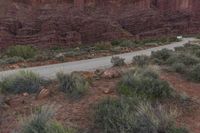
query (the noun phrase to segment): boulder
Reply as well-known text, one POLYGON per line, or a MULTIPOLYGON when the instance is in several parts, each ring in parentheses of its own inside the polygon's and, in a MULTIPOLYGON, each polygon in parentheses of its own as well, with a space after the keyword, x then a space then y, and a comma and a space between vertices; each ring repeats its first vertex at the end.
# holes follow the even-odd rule
POLYGON ((112 79, 113 78, 119 78, 121 75, 120 70, 116 68, 112 68, 105 70, 102 75, 102 78, 112 79))
POLYGON ((37 96, 37 99, 40 100, 46 98, 50 96, 50 91, 47 89, 44 88, 42 89, 41 90, 37 96))

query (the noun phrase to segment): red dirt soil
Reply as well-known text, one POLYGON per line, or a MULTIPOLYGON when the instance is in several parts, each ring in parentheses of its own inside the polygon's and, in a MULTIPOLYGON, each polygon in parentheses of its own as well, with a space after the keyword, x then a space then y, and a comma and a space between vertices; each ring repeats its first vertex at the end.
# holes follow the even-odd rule
POLYGON ((184 109, 182 110, 184 113, 183 112, 179 118, 178 117, 178 122, 182 123, 188 126, 190 130, 194 132, 192 133, 200 133, 200 83, 196 83, 192 82, 189 81, 184 78, 179 74, 173 73, 169 73, 163 72, 161 75, 161 79, 168 81, 178 92, 185 92, 188 96, 192 98, 195 103, 192 103, 195 105, 189 104, 187 108, 193 107, 188 111, 183 111, 184 109))
MULTIPOLYGON (((42 105, 49 104, 54 104, 59 107, 56 113, 55 118, 65 126, 71 126, 77 128, 86 129, 92 126, 93 122, 92 114, 94 105, 99 102, 103 99, 109 96, 114 97, 118 97, 116 90, 116 85, 119 79, 99 79, 101 80, 96 80, 92 83, 88 92, 85 96, 78 100, 71 99, 67 98, 65 94, 57 90, 58 87, 55 82, 47 87, 51 91, 51 95, 47 98, 41 100, 37 100, 35 95, 27 95, 29 96, 21 95, 8 95, 6 99, 7 103, 9 103, 9 107, 5 108, 1 113, 0 122, 0 133, 10 133, 13 129, 17 129, 19 126, 19 122, 21 117, 30 115, 31 110, 42 105), (110 93, 105 93, 108 89, 110 93)), ((168 81, 176 90, 181 92, 183 91, 187 93, 191 97, 193 101, 186 103, 178 109, 181 109, 181 113, 176 122, 181 125, 183 124, 187 126, 193 133, 199 133, 200 129, 200 104, 198 101, 200 98, 200 84, 190 82, 185 79, 179 74, 170 73, 163 72, 161 75, 161 79, 168 81)), ((87 77, 91 77, 91 73, 86 73, 87 77)), ((176 105, 176 101, 169 104, 176 105)))
POLYGON ((0 133, 9 133, 18 127, 19 125, 20 118, 25 115, 26 116, 30 115, 30 111, 36 107, 47 104, 52 104, 52 103, 59 107, 56 113, 55 118, 65 126, 69 126, 87 129, 92 123, 91 115, 91 110, 94 106, 96 102, 97 104, 100 100, 110 96, 115 97, 117 97, 116 93, 115 88, 117 81, 118 80, 110 80, 103 79, 95 81, 94 81, 91 86, 88 93, 83 97, 80 100, 68 99, 64 93, 55 90, 59 87, 52 84, 50 89, 52 93, 51 92, 51 96, 46 99, 38 100, 35 99, 35 95, 30 95, 26 96, 20 95, 13 96, 13 95, 8 96, 9 98, 9 107, 1 112, 2 116, 2 123, 0 120, 0 133), (109 93, 107 94, 106 95, 104 91, 108 91, 106 90, 109 89, 109 93))

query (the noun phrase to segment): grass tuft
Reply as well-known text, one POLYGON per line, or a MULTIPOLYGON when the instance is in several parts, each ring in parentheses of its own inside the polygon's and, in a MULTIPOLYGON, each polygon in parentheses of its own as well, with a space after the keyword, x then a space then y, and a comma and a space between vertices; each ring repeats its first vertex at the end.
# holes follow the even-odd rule
POLYGON ((37 50, 36 52, 36 49, 30 46, 18 45, 14 46, 9 47, 6 53, 6 55, 8 55, 10 57, 16 57, 14 56, 25 58, 23 59, 28 59, 33 58, 36 54, 37 50))
POLYGON ((75 97, 76 98, 81 96, 85 94, 88 89, 89 86, 87 81, 84 77, 77 73, 72 73, 71 75, 67 74, 65 74, 61 72, 62 73, 57 73, 57 78, 59 82, 59 86, 60 90, 64 92, 71 97, 75 97))
POLYGON ((121 58, 117 56, 111 58, 111 62, 113 65, 114 66, 121 66, 125 65, 125 61, 124 63, 125 59, 121 58))
POLYGON ((24 120, 23 121, 20 131, 20 133, 75 133, 75 130, 69 128, 65 128, 60 124, 54 120, 52 119, 56 111, 55 106, 51 106, 53 105, 49 106, 42 106, 41 108, 31 115, 32 116, 24 120))
POLYGON ((172 89, 168 83, 166 81, 160 80, 158 74, 153 71, 147 68, 145 69, 137 69, 134 71, 130 71, 128 72, 124 75, 119 83, 118 88, 119 93, 128 96, 134 96, 136 95, 150 99, 161 99, 170 97, 172 94, 172 89))
POLYGON ((45 83, 45 79, 44 81, 39 75, 34 73, 30 71, 22 71, 16 74, 12 75, 11 75, 3 79, 0 83, 0 87, 2 91, 3 92, 14 93, 14 94, 18 93, 22 93, 26 92, 30 93, 34 93, 38 92, 42 84, 43 85, 45 83))

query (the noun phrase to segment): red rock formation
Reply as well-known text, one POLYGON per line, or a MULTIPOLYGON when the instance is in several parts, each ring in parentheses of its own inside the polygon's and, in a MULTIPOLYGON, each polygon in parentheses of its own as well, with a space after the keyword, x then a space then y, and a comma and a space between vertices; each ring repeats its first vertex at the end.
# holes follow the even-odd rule
POLYGON ((56 45, 69 46, 85 43, 90 43, 98 41, 111 40, 123 38, 142 37, 151 37, 167 35, 191 34, 200 32, 200 0, 12 0, 1 7, 5 7, 6 14, 0 17, 0 49, 12 45, 20 44, 27 45, 34 45, 40 47, 48 47, 56 45))

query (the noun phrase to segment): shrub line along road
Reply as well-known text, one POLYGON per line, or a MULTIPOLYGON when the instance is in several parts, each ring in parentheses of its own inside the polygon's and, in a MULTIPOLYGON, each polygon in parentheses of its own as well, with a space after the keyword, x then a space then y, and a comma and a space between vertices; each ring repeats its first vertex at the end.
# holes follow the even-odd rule
MULTIPOLYGON (((16 73, 23 70, 27 71, 31 71, 38 74, 43 77, 52 79, 55 78, 57 72, 61 72, 61 71, 65 73, 70 73, 74 71, 93 71, 97 69, 103 69, 111 67, 112 65, 110 61, 112 57, 112 56, 106 56, 108 57, 103 57, 85 60, 70 62, 58 64, 49 65, 34 67, 26 68, 11 70, 4 71, 0 72, 0 80, 2 80, 2 78, 16 73)), ((157 51, 165 48, 168 49, 172 49, 172 50, 176 47, 182 46, 186 43, 190 41, 194 41, 197 39, 193 38, 183 38, 183 40, 179 42, 174 42, 170 44, 162 46, 160 46, 144 50, 137 51, 133 52, 115 55, 114 56, 118 56, 124 58, 126 63, 131 63, 134 56, 141 55, 151 55, 152 50, 153 51, 157 51)))

